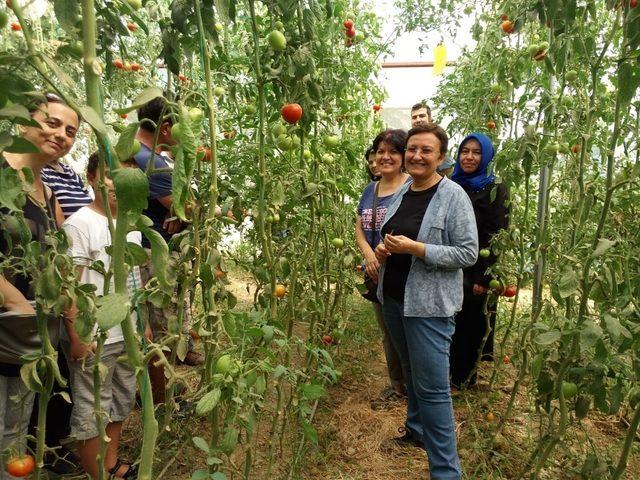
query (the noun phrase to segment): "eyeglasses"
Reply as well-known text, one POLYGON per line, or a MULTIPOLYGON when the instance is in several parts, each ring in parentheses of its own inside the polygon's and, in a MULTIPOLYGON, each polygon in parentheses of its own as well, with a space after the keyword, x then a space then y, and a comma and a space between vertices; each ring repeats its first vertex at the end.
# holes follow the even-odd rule
POLYGON ((411 147, 407 148, 406 152, 412 155, 415 155, 419 153, 422 155, 427 156, 432 155, 437 152, 433 149, 428 147, 419 148, 415 147, 411 147))

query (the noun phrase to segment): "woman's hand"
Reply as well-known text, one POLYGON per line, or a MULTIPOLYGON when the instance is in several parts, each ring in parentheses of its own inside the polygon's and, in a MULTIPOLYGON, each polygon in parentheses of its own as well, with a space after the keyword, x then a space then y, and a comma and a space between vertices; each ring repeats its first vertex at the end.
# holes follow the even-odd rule
POLYGON ((474 284, 473 287, 473 294, 476 295, 480 295, 484 294, 488 292, 488 289, 478 284, 474 284))
POLYGON ((78 340, 70 340, 70 356, 72 361, 81 361, 90 355, 95 353, 97 346, 96 341, 88 344, 82 342, 78 340))
POLYGON ((391 255, 391 253, 387 248, 384 243, 379 243, 375 250, 375 254, 376 258, 380 264, 385 262, 387 257, 391 255))
POLYGON ((424 250, 425 248, 423 243, 417 242, 403 235, 396 235, 386 234, 384 240, 384 244, 390 253, 409 254, 420 257, 424 257, 424 250))
POLYGON ((373 251, 372 254, 365 259, 365 272, 367 276, 373 279, 373 281, 377 283, 378 279, 378 275, 380 264, 373 251))

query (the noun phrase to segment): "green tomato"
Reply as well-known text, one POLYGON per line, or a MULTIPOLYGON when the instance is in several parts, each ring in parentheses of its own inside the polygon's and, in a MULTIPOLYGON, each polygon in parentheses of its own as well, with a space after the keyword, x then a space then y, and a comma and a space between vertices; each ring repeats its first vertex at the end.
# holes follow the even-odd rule
POLYGON ((215 24, 215 30, 219 33, 221 33, 224 29, 223 23, 217 22, 215 24))
POLYGON ((464 14, 466 15, 470 15, 473 11, 473 7, 469 6, 466 6, 463 11, 464 14))
POLYGON ((528 54, 528 55, 533 56, 541 50, 539 44, 532 44, 528 46, 526 50, 528 54))
POLYGON ((251 116, 255 115, 257 111, 256 106, 252 104, 248 104, 245 108, 245 113, 250 116, 251 116))
POLYGON ((503 87, 499 84, 493 84, 491 87, 491 92, 494 94, 498 94, 502 93, 503 89, 503 87))
POLYGON ((179 142, 181 133, 180 124, 176 123, 172 125, 171 130, 171 135, 173 139, 179 142))
POLYGON ((280 21, 276 21, 274 24, 275 29, 281 31, 285 30, 284 29, 284 24, 280 21))
POLYGON ((333 238, 331 242, 333 246, 337 248, 338 249, 340 249, 344 247, 344 240, 340 238, 336 237, 337 238, 333 238))
POLYGON ((345 18, 349 20, 355 20, 356 15, 355 14, 353 11, 349 11, 345 14, 345 18))
POLYGON ((360 42, 364 41, 366 37, 364 33, 361 31, 357 31, 355 36, 354 39, 355 42, 360 42))
MULTIPOLYGON (((83 46, 82 42, 74 42, 70 44, 69 45, 69 51, 74 55, 78 57, 82 57, 83 55, 83 46)), ((0 19, 0 24, 1 24, 1 20, 0 19)), ((1 29, 1 25, 0 26, 1 29)))
POLYGON ((284 134, 282 134, 278 136, 276 140, 276 144, 279 149, 283 151, 287 151, 292 150, 294 146, 292 137, 288 135, 284 134))
POLYGON ((554 155, 558 154, 560 150, 560 146, 558 142, 553 142, 555 143, 549 143, 546 145, 544 150, 546 154, 550 155, 554 155))
POLYGON ((139 10, 141 7, 142 9, 142 0, 125 0, 128 5, 134 10, 139 10))
POLYGON ((277 138, 278 137, 286 133, 286 128, 283 124, 279 123, 277 123, 272 126, 271 131, 272 135, 277 138))
POLYGON ((332 164, 334 161, 334 157, 332 154, 326 153, 324 155, 323 153, 322 159, 325 163, 330 164, 332 164))
POLYGON ((218 86, 214 88, 213 93, 216 97, 221 97, 225 94, 225 90, 223 87, 219 86, 218 86))
POLYGON ((490 289, 495 290, 501 289, 502 285, 500 281, 496 279, 492 279, 489 283, 489 285, 490 289))
POLYGON ((229 372, 231 368, 232 364, 232 360, 230 355, 224 354, 218 358, 215 364, 214 369, 215 373, 225 374, 229 372))
POLYGON ((572 382, 567 382, 563 381, 562 384, 562 390, 563 396, 567 399, 569 399, 575 396, 578 392, 578 388, 576 384, 572 382))
POLYGON ((191 121, 197 123, 201 121, 204 115, 204 113, 201 109, 197 107, 194 107, 189 110, 188 114, 191 121))
POLYGON ((268 36, 268 41, 270 46, 274 51, 279 52, 286 50, 286 43, 287 45, 286 39, 283 33, 278 30, 273 30, 268 36))
POLYGON ((306 159, 310 159, 312 155, 310 150, 306 149, 303 152, 303 158, 306 159))
POLYGON ((542 50, 547 50, 549 47, 549 43, 545 41, 539 44, 539 49, 542 50))
POLYGON ((479 256, 483 258, 485 258, 489 257, 491 252, 490 251, 489 249, 481 249, 479 252, 479 256))
POLYGON ((570 70, 565 73, 565 77, 566 81, 571 83, 576 81, 578 76, 578 72, 574 70, 570 70))
POLYGON ((132 150, 131 152, 132 156, 133 156, 139 153, 141 148, 141 145, 139 141, 135 139, 134 138, 132 150))
POLYGON ((340 137, 333 135, 328 135, 323 138, 324 143, 327 148, 335 148, 339 145, 340 141, 340 137))

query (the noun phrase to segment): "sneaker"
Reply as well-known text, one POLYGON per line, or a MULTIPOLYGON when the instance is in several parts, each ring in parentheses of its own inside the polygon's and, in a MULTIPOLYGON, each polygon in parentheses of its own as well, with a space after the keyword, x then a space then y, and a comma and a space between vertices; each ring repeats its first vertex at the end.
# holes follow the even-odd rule
POLYGON ((425 450, 423 442, 414 437, 414 433, 409 429, 405 427, 399 427, 398 432, 404 434, 400 437, 397 437, 384 441, 381 447, 384 450, 394 450, 398 448, 402 449, 411 448, 419 448, 425 450))
POLYGON ((400 405, 407 397, 400 394, 391 386, 387 386, 380 394, 377 398, 371 401, 371 408, 374 410, 382 410, 394 407, 400 405))

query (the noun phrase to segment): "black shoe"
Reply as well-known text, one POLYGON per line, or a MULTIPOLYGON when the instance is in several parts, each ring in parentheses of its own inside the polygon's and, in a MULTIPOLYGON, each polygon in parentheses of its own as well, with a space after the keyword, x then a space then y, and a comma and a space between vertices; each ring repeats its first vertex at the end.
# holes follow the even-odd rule
POLYGON ((398 448, 404 449, 408 447, 415 448, 419 448, 425 450, 423 442, 419 440, 415 437, 413 432, 409 429, 405 427, 400 427, 398 430, 399 433, 405 433, 400 437, 396 437, 388 440, 383 443, 381 447, 385 450, 392 450, 398 448))
POLYGON ((370 405, 373 410, 386 410, 403 404, 406 400, 406 395, 402 395, 397 392, 393 387, 387 386, 380 394, 378 397, 370 402, 370 405))
POLYGON ((58 475, 77 475, 83 473, 83 470, 80 464, 79 459, 74 453, 65 447, 62 447, 55 450, 55 452, 49 452, 45 454, 44 461, 44 468, 49 471, 58 475))

